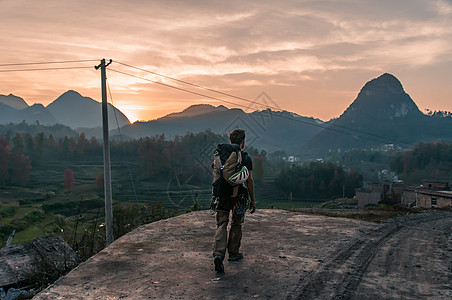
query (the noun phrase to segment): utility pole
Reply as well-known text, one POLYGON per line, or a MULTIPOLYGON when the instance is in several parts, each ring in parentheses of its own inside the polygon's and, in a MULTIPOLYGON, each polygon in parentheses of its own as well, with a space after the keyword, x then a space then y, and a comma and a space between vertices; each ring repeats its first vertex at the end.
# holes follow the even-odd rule
POLYGON ((290 211, 292 209, 292 205, 293 195, 291 191, 289 195, 290 205, 290 211))
POLYGON ((106 67, 112 62, 111 58, 107 65, 104 58, 102 59, 100 65, 96 66, 96 70, 100 68, 101 70, 102 110, 103 136, 103 145, 104 167, 104 185, 105 207, 105 216, 106 220, 105 224, 106 230, 106 244, 107 246, 112 243, 114 239, 113 230, 113 213, 112 198, 111 177, 110 156, 109 139, 108 116, 107 94, 106 81, 106 67))

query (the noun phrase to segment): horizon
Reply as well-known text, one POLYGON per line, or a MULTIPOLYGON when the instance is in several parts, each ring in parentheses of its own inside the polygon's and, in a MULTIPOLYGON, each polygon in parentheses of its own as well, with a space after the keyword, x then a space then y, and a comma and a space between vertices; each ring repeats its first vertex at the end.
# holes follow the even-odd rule
MULTIPOLYGON (((239 109, 247 113, 269 109, 275 111, 286 111, 291 113, 295 113, 303 117, 311 118, 320 120, 324 122, 328 122, 338 117, 349 107, 345 107, 343 111, 338 116, 334 116, 329 119, 322 119, 318 117, 314 116, 305 116, 293 111, 287 110, 273 106, 267 103, 268 101, 264 99, 266 103, 262 103, 262 107, 259 108, 260 104, 258 102, 255 107, 246 109, 244 105, 235 107, 228 106, 227 104, 218 104, 216 105, 208 103, 193 103, 179 110, 171 111, 170 110, 166 113, 153 119, 144 120, 138 119, 132 119, 122 110, 119 107, 115 106, 118 109, 125 115, 130 122, 132 124, 136 122, 148 122, 153 121, 171 114, 180 113, 191 107, 196 106, 207 105, 216 108, 222 106, 228 109, 239 109)), ((52 101, 50 101, 47 105, 37 102, 30 105, 27 100, 17 95, 12 94, 4 95, 0 94, 0 96, 13 96, 18 97, 21 99, 30 107, 37 104, 46 107, 48 106, 58 99, 59 97, 68 92, 73 91, 77 93, 82 97, 88 97, 75 90, 68 90, 60 95, 52 101)), ((418 107, 421 112, 425 114, 430 111, 427 108, 423 110, 418 107)), ((91 99, 101 104, 101 100, 89 97, 91 99)), ((448 111, 443 109, 439 109, 436 111, 448 111)), ((418 106, 415 100, 411 99, 415 104, 417 106, 418 106)), ((357 96, 361 90, 357 92, 357 96)), ((113 105, 109 99, 109 103, 113 105)), ((368 82, 374 79, 374 78, 368 81, 368 82)), ((430 110, 432 112, 435 110, 430 110)))
MULTIPOLYGON (((247 107, 249 103, 195 88, 169 79, 128 67, 128 65, 254 101, 265 92, 273 106, 308 117, 318 118, 325 121, 338 117, 354 100, 365 83, 387 72, 396 76, 421 111, 428 109, 452 111, 450 78, 452 78, 452 0, 422 1, 410 1, 409 6, 400 1, 328 1, 280 2, 276 8, 273 2, 243 3, 204 2, 164 1, 126 3, 120 0, 92 3, 88 1, 47 1, 43 3, 23 3, 19 1, 5 0, 0 3, 0 16, 6 25, 1 28, 0 94, 13 94, 22 98, 31 106, 36 102, 46 106, 67 90, 75 90, 85 96, 100 101, 100 72, 93 69, 103 57, 113 59, 113 64, 106 69, 114 105, 133 122, 137 120, 152 120, 197 104, 223 105, 231 107, 225 100, 247 107), (16 66, 21 64, 76 60, 92 60, 62 64, 56 67, 87 68, 74 70, 11 71, 13 69, 31 69, 49 66, 16 66), (185 93, 148 81, 155 81, 198 92, 207 97, 185 93), (212 95, 222 100, 210 99, 212 95)), ((261 107, 256 103, 253 109, 261 107)))

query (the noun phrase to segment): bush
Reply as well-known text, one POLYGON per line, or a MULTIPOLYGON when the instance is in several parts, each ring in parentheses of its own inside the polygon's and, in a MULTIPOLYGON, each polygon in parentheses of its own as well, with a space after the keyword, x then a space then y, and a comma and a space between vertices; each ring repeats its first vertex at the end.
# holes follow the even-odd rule
POLYGON ((33 199, 21 199, 17 202, 19 202, 19 205, 25 205, 39 203, 43 202, 46 199, 42 198, 37 198, 33 199))
POLYGON ((79 201, 70 201, 50 203, 46 203, 42 205, 43 210, 47 213, 56 213, 61 214, 65 216, 70 216, 75 215, 79 212, 83 212, 89 210, 101 208, 104 206, 104 200, 99 198, 87 200, 79 201))
POLYGON ((28 214, 22 219, 29 224, 35 223, 41 221, 45 216, 44 212, 41 210, 35 210, 28 214))
POLYGON ((17 211, 17 207, 11 206, 7 206, 9 207, 2 208, 0 211, 0 216, 5 217, 9 217, 15 215, 15 214, 17 211))

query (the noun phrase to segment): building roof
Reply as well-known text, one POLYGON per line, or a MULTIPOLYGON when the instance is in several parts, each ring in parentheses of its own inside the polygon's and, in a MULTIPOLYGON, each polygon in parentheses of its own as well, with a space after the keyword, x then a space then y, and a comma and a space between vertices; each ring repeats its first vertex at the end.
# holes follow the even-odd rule
POLYGON ((452 198, 452 191, 437 191, 429 190, 419 189, 414 192, 426 195, 439 196, 441 197, 452 198))

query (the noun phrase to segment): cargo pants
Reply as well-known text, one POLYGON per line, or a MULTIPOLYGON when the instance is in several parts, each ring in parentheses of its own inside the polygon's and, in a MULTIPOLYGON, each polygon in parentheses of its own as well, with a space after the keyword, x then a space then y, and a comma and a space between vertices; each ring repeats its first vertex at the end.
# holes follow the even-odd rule
POLYGON ((220 255, 224 260, 227 248, 229 255, 234 254, 238 254, 241 243, 242 235, 242 227, 243 217, 235 214, 233 208, 226 207, 222 209, 217 209, 216 216, 216 221, 217 227, 214 239, 213 252, 213 256, 220 255), (229 231, 229 238, 227 230, 231 212, 232 210, 232 216, 231 227, 229 231))

